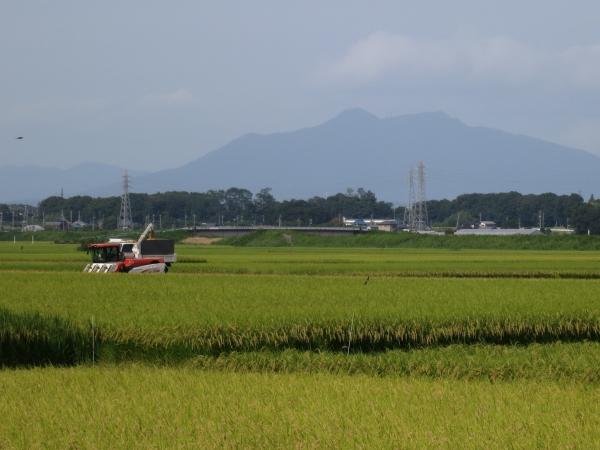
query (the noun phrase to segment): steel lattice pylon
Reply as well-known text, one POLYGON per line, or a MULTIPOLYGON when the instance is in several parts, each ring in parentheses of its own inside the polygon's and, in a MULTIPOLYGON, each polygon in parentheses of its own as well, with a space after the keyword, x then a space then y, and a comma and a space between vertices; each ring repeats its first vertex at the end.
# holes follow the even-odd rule
POLYGON ((416 199, 414 177, 414 169, 411 168, 409 171, 409 192, 407 208, 406 207, 404 221, 409 230, 414 230, 415 226, 415 207, 416 199))
POLYGON ((409 170, 409 193, 408 204, 405 213, 405 223, 410 231, 424 231, 429 229, 428 220, 427 203, 425 185, 425 176, 424 163, 421 161, 418 166, 417 173, 417 188, 415 188, 415 176, 413 167, 409 170))
POLYGON ((133 223, 132 218, 130 201, 129 196, 129 189, 130 185, 129 176, 126 169, 123 176, 123 192, 121 198, 121 203, 119 217, 117 227, 122 230, 129 230, 133 228, 133 223))
POLYGON ((428 219, 427 202, 425 188, 425 177, 424 164, 421 160, 418 167, 418 186, 417 199, 415 207, 415 225, 417 231, 423 231, 428 229, 428 219))

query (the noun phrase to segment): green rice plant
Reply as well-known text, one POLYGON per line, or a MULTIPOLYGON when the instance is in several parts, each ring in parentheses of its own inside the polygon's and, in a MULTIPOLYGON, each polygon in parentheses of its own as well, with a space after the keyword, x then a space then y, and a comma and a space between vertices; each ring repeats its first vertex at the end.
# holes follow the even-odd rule
POLYGON ((173 272, 182 272, 266 274, 302 274, 319 275, 330 274, 361 275, 372 274, 410 276, 522 276, 528 277, 579 274, 592 277, 600 274, 600 256, 599 252, 549 251, 414 249, 378 248, 264 248, 197 246, 178 245, 179 262, 173 266, 173 272), (202 263, 195 262, 201 257, 202 263))
MULTIPOLYGON (((50 318, 59 317, 87 330, 92 317, 96 317, 100 359, 125 360, 130 358, 146 360, 186 359, 199 355, 217 355, 224 352, 299 350, 345 352, 376 352, 394 349, 424 348, 457 344, 505 344, 541 342, 600 340, 600 282, 594 280, 562 279, 563 273, 544 279, 527 279, 522 271, 510 278, 473 278, 481 272, 469 272, 463 277, 385 277, 372 273, 369 281, 355 275, 318 276, 294 275, 198 275, 170 273, 166 276, 94 275, 79 273, 51 273, 20 271, 0 271, 0 282, 3 287, 0 305, 14 313, 37 314, 50 318)), ((258 253, 232 249, 223 258, 244 260, 252 267, 251 258, 265 258, 273 265, 288 263, 292 266, 307 261, 314 263, 317 254, 313 251, 291 253, 279 251, 258 253)), ((321 255, 326 264, 338 265, 362 255, 376 263, 375 251, 339 253, 335 250, 323 250, 321 255)), ((424 255, 406 253, 407 258, 438 260, 445 264, 451 261, 446 253, 430 252, 424 255)), ((466 252, 464 257, 484 261, 488 254, 466 252)), ((512 254, 495 253, 496 260, 508 260, 512 254)), ((589 254, 585 264, 593 264, 594 254, 589 254)), ((385 257, 398 258, 402 255, 384 253, 385 257)), ((197 262, 197 255, 188 254, 188 258, 197 262)), ((29 258, 24 264, 40 264, 29 258)), ((528 253, 528 258, 542 258, 528 253)))
POLYGON ((586 383, 527 380, 492 383, 486 380, 427 379, 331 374, 309 374, 237 373, 196 370, 190 367, 150 367, 143 365, 122 365, 114 367, 38 368, 27 370, 0 371, 0 448, 382 448, 495 448, 598 448, 600 444, 600 387, 586 383))
POLYGON ((500 319, 479 317, 471 320, 440 321, 428 320, 411 321, 393 320, 364 321, 366 320, 292 323, 275 327, 261 326, 206 326, 195 328, 172 327, 149 330, 135 328, 102 330, 103 350, 108 352, 108 358, 117 360, 138 359, 164 360, 193 357, 197 355, 218 355, 224 352, 254 352, 263 350, 278 351, 293 349, 306 351, 363 352, 378 352, 395 349, 415 349, 458 344, 502 344, 506 345, 566 341, 600 341, 600 320, 596 317, 562 315, 500 319))
POLYGON ((70 365, 77 364, 89 359, 92 355, 92 336, 81 327, 63 318, 45 316, 35 313, 15 313, 0 307, 0 366, 41 365, 51 364, 56 365, 70 365))
POLYGON ((406 351, 394 350, 376 353, 315 352, 294 350, 221 353, 215 356, 201 355, 186 361, 183 365, 205 370, 220 371, 275 373, 330 373, 338 375, 399 376, 473 380, 480 379, 495 381, 535 380, 591 383, 600 384, 600 343, 593 342, 569 343, 558 342, 523 346, 519 345, 455 345, 406 351))
POLYGON ((170 273, 166 276, 98 275, 79 273, 46 273, 0 272, 0 283, 3 287, 0 306, 21 312, 36 312, 70 318, 80 323, 87 323, 93 315, 101 325, 112 328, 139 328, 151 330, 161 328, 202 328, 206 326, 275 327, 281 325, 313 323, 349 323, 353 316, 360 323, 399 321, 403 323, 432 321, 436 323, 469 321, 494 318, 501 320, 514 318, 520 322, 561 316, 592 319, 600 315, 600 282, 595 280, 534 279, 420 278, 380 277, 372 276, 366 285, 364 278, 351 276, 219 275, 187 275, 170 273))
POLYGON ((459 344, 482 343, 506 344, 539 342, 600 340, 600 282, 593 280, 536 279, 406 278, 374 277, 365 285, 362 277, 214 275, 193 276, 172 274, 166 276, 96 276, 88 274, 1 272, 0 281, 5 289, 0 306, 21 313, 36 313, 70 320, 85 328, 94 316, 103 344, 101 352, 109 351, 119 359, 124 355, 154 353, 158 358, 174 353, 189 356, 235 351, 280 350, 286 349, 343 351, 349 346, 352 351, 368 352, 459 344))
MULTIPOLYGON (((249 274, 338 275, 380 275, 391 276, 462 277, 593 278, 600 278, 600 253, 593 251, 464 250, 446 249, 374 248, 314 248, 308 247, 278 248, 259 248, 216 246, 177 245, 178 262, 171 267, 171 273, 249 274)), ((0 243, 0 271, 65 271, 80 272, 89 259, 89 255, 77 251, 75 245, 57 245, 49 243, 22 244, 0 243)))

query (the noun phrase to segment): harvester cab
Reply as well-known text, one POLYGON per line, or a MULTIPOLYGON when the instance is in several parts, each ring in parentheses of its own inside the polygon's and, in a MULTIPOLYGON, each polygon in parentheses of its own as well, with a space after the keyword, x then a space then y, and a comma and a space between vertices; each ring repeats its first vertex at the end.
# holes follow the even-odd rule
POLYGON ((171 265, 176 259, 173 240, 154 239, 154 227, 150 223, 137 241, 117 239, 111 239, 106 243, 96 243, 88 245, 88 251, 92 256, 92 262, 84 267, 84 272, 97 273, 123 272, 130 273, 166 273, 171 265))

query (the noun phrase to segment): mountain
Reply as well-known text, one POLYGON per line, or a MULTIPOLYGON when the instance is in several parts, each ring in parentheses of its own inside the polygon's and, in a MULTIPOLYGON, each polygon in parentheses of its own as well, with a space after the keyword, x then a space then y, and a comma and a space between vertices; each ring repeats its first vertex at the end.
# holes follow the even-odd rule
MULTIPOLYGON (((437 112, 379 118, 362 109, 351 109, 317 126, 289 132, 262 135, 247 134, 181 167, 148 174, 138 174, 132 178, 132 192, 152 192, 172 190, 201 191, 234 187, 246 188, 254 192, 265 187, 271 187, 276 198, 305 198, 315 195, 322 196, 360 187, 372 190, 381 199, 404 203, 408 196, 408 171, 422 160, 425 165, 427 194, 429 199, 452 198, 462 193, 518 191, 524 193, 566 193, 581 192, 585 195, 599 192, 600 158, 587 152, 520 135, 512 134, 490 128, 469 126, 443 113, 437 112)), ((26 167, 0 168, 0 200, 37 200, 53 194, 59 194, 62 185, 67 196, 83 193, 103 196, 120 194, 121 168, 95 164, 84 164, 67 170, 26 167)))
POLYGON ((516 135, 489 128, 469 126, 441 112, 415 114, 381 119, 361 109, 351 109, 320 125, 296 131, 264 135, 248 134, 179 168, 162 171, 134 179, 134 191, 149 192, 172 190, 200 191, 236 186, 256 191, 264 187, 271 187, 277 198, 300 198, 344 191, 349 187, 370 189, 384 200, 403 202, 407 199, 409 169, 423 160, 426 170, 426 189, 429 198, 451 198, 466 192, 500 192, 514 190, 526 193, 554 192, 558 193, 599 192, 600 158, 587 152, 520 135, 516 135))
MULTIPOLYGON (((93 163, 83 163, 74 167, 66 169, 42 167, 33 165, 21 166, 8 166, 0 167, 0 202, 9 203, 25 203, 34 204, 47 197, 61 194, 61 188, 65 196, 79 195, 91 191, 99 190, 114 180, 119 180, 123 173, 123 169, 112 165, 93 163)), ((141 175, 145 172, 138 172, 133 174, 141 175)))

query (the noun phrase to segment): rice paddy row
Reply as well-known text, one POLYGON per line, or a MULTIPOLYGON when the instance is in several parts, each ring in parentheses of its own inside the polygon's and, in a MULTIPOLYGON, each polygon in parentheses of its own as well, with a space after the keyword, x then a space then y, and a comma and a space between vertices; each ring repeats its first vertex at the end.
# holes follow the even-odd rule
MULTIPOLYGON (((177 245, 178 261, 172 268, 173 273, 199 273, 216 274, 221 273, 244 274, 366 275, 459 277, 600 278, 600 251, 532 251, 413 249, 275 248, 238 248, 218 246, 177 245)), ((61 245, 42 243, 16 245, 0 242, 0 271, 63 271, 80 272, 90 256, 76 250, 76 245, 61 245)))
POLYGON ((201 326, 266 326, 295 323, 343 321, 360 323, 374 320, 384 322, 389 320, 445 322, 449 320, 532 318, 541 317, 586 317, 593 321, 600 313, 600 280, 458 279, 373 277, 369 279, 349 276, 287 276, 201 275, 193 276, 170 274, 165 276, 97 275, 78 273, 39 273, 1 272, 0 280, 3 289, 0 306, 18 312, 36 312, 68 318, 83 323, 94 317, 97 324, 113 328, 197 328, 201 326))
POLYGON ((75 361, 89 359, 92 333, 98 359, 171 361, 230 352, 282 351, 286 349, 341 352, 379 352, 387 350, 425 348, 457 344, 523 344, 565 341, 600 341, 600 282, 592 280, 415 279, 376 277, 367 281, 356 277, 265 276, 199 275, 194 277, 173 274, 166 277, 95 276, 79 273, 44 273, 32 274, 1 272, 0 283, 6 290, 0 300, 0 307, 5 309, 5 324, 0 338, 9 343, 4 348, 24 348, 44 342, 55 342, 58 356, 68 351, 66 342, 77 343, 76 336, 82 336, 73 353, 75 361))
POLYGON ((313 352, 297 350, 223 353, 217 356, 198 356, 185 362, 184 366, 212 371, 272 373, 328 373, 340 375, 396 376, 475 380, 504 381, 526 380, 575 382, 600 384, 600 343, 593 342, 571 343, 557 342, 524 346, 508 345, 456 345, 407 351, 394 350, 378 353, 313 352))
POLYGON ((415 448, 599 448, 600 442, 600 388, 582 383, 560 383, 521 380, 517 383, 416 379, 412 378, 352 376, 325 374, 261 374, 199 371, 194 369, 130 365, 113 367, 46 368, 0 371, 0 448, 415 448))

